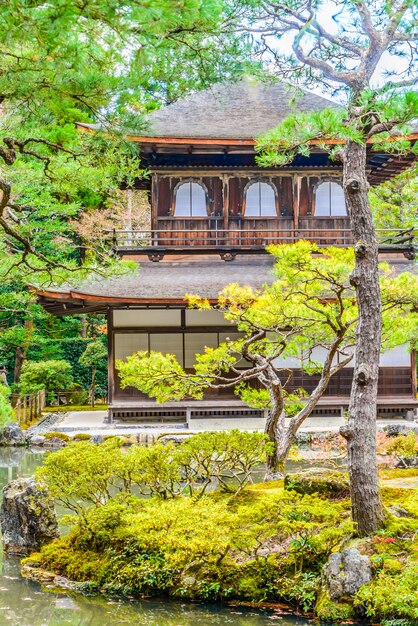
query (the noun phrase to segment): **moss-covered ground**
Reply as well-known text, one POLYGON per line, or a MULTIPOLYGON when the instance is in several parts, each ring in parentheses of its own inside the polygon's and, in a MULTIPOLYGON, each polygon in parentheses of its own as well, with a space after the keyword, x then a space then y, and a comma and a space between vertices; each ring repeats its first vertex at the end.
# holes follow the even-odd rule
POLYGON ((25 560, 30 565, 58 573, 81 583, 84 590, 99 590, 137 596, 160 596, 206 600, 228 600, 286 602, 301 611, 313 613, 325 620, 368 618, 372 620, 401 620, 405 624, 418 619, 418 495, 415 489, 386 487, 385 481, 402 476, 415 476, 416 470, 385 470, 382 476, 383 496, 387 514, 384 526, 376 536, 356 540, 350 518, 350 504, 347 498, 329 499, 326 494, 304 495, 285 489, 282 480, 248 486, 238 494, 214 491, 198 499, 186 497, 144 499, 126 492, 110 499, 104 505, 88 507, 68 535, 53 542, 25 560), (360 588, 353 596, 334 603, 320 586, 321 569, 331 552, 353 545, 370 557, 373 570, 373 582, 360 588))

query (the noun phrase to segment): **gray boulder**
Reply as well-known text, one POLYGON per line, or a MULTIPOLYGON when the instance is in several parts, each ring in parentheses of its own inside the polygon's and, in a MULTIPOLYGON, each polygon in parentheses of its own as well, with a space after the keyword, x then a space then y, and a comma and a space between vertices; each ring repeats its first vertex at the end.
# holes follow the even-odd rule
POLYGON ((0 438, 0 445, 24 445, 26 442, 25 434, 17 423, 11 422, 4 427, 1 433, 0 438))
POLYGON ((349 493, 349 484, 348 477, 345 473, 335 470, 323 468, 313 468, 290 474, 286 475, 284 483, 285 489, 295 491, 302 494, 311 494, 315 493, 322 494, 332 497, 346 497, 349 493))
POLYGON ((103 436, 99 434, 96 434, 91 437, 90 441, 95 444, 99 445, 99 444, 103 443, 104 439, 104 437, 103 436))
POLYGON ((26 554, 37 550, 47 543, 59 536, 57 519, 54 507, 46 489, 36 484, 35 479, 31 478, 19 478, 8 483, 3 490, 3 501, 0 514, 0 521, 3 540, 3 547, 6 552, 18 554, 26 554))
POLYGON ((418 456, 415 456, 411 457, 400 457, 395 466, 397 468, 418 468, 418 456))
POLYGON ((30 445, 33 446, 42 446, 46 440, 45 436, 41 435, 36 435, 30 438, 30 445))
POLYGON ((337 600, 345 596, 351 596, 364 584, 368 584, 372 578, 370 560, 368 556, 361 555, 359 551, 355 548, 348 548, 341 552, 331 554, 322 571, 322 580, 323 586, 327 589, 332 600, 337 600))
POLYGON ((387 425, 383 427, 383 431, 390 436, 406 435, 411 432, 418 433, 418 425, 399 423, 401 424, 393 424, 387 425))

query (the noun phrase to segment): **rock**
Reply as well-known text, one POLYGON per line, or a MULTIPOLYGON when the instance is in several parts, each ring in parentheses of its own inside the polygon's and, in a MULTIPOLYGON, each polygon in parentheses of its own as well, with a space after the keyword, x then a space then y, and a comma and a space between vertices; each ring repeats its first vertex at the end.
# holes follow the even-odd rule
POLYGON ((17 423, 11 422, 5 426, 0 436, 0 445, 24 445, 26 442, 25 434, 17 423))
POLYGON ((80 583, 76 583, 63 576, 52 573, 37 567, 33 567, 30 563, 22 565, 21 574, 23 577, 38 583, 44 588, 59 591, 61 590, 66 591, 78 591, 80 587, 80 583))
POLYGON ((43 445, 46 447, 60 448, 66 446, 67 442, 62 439, 58 437, 54 437, 48 438, 44 437, 45 440, 43 445))
POLYGON ((102 435, 97 434, 92 436, 90 441, 95 444, 99 444, 103 443, 104 439, 102 435))
POLYGON ((413 514, 409 513, 409 512, 398 505, 393 505, 388 507, 388 509, 395 517, 402 518, 415 517, 413 514))
POLYGON ((401 434, 408 434, 409 432, 413 432, 418 433, 418 426, 408 423, 410 424, 395 424, 387 425, 383 427, 383 431, 390 436, 397 436, 401 434))
POLYGON ((349 548, 339 552, 331 554, 322 571, 322 584, 328 592, 330 597, 334 601, 346 596, 352 596, 362 585, 367 584, 371 581, 372 577, 370 560, 368 556, 364 556, 355 548, 349 548))
POLYGON ((37 485, 35 479, 31 478, 19 478, 8 483, 3 490, 3 502, 1 507, 0 520, 3 539, 3 547, 6 552, 21 554, 29 553, 38 550, 45 544, 58 537, 58 524, 53 502, 49 497, 46 489, 37 485))
POLYGON ((36 435, 31 438, 29 442, 30 442, 30 445, 35 446, 42 446, 46 440, 45 436, 41 435, 36 435))
POLYGON ((341 497, 349 495, 349 483, 347 475, 339 471, 321 468, 315 468, 288 475, 286 475, 284 484, 285 489, 296 491, 297 493, 308 494, 318 493, 330 496, 337 496, 341 497))
POLYGON ((312 437, 312 433, 304 432, 298 432, 296 436, 296 440, 298 444, 307 444, 311 443, 312 437))
POLYGON ((397 462, 395 466, 397 468, 418 468, 418 456, 414 456, 412 457, 401 457, 397 462))

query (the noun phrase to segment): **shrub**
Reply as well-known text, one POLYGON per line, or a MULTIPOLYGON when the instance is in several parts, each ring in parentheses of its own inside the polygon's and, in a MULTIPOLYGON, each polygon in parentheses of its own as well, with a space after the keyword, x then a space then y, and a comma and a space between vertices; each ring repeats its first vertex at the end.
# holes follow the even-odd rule
POLYGON ((97 472, 99 502, 106 502, 113 486, 129 493, 135 488, 145 495, 157 496, 163 499, 174 498, 185 492, 195 497, 202 497, 209 486, 218 483, 223 490, 239 492, 251 478, 252 468, 264 460, 269 445, 263 434, 232 431, 215 433, 202 433, 194 436, 177 446, 172 443, 158 443, 149 447, 132 445, 127 453, 122 453, 119 449, 124 442, 119 436, 108 436, 100 446, 81 441, 77 449, 72 445, 49 456, 44 465, 39 471, 39 477, 46 481, 55 497, 64 504, 72 499, 72 495, 85 504, 97 503, 91 492, 92 472, 97 472))
POLYGON ((70 363, 64 360, 52 360, 39 362, 27 361, 23 364, 19 387, 21 394, 27 394, 34 393, 44 388, 48 392, 69 390, 72 386, 73 380, 70 363))
POLYGON ((363 609, 367 617, 391 618, 398 617, 402 617, 414 619, 418 619, 418 564, 415 563, 405 567, 401 573, 395 574, 382 570, 377 577, 369 584, 361 587, 354 596, 354 605, 363 609))
POLYGON ((386 448, 387 453, 392 454, 398 457, 412 457, 418 455, 418 433, 410 432, 406 435, 401 435, 397 437, 390 441, 386 448))
POLYGON ((91 439, 91 435, 90 435, 86 433, 78 433, 73 436, 73 440, 76 441, 88 441, 91 439))
POLYGON ((0 426, 4 425, 14 420, 14 415, 13 410, 10 404, 9 397, 9 391, 8 387, 0 383, 0 426))

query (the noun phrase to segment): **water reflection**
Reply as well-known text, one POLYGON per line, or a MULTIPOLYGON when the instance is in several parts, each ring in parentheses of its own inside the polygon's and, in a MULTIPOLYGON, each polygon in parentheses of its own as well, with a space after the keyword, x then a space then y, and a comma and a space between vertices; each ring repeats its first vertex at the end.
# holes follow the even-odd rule
MULTIPOLYGON (((215 626, 219 625, 236 626, 265 626, 277 620, 284 626, 307 626, 309 622, 304 619, 270 610, 257 610, 249 608, 228 608, 219 606, 149 600, 138 602, 114 600, 98 596, 85 596, 69 594, 60 594, 44 591, 36 584, 20 577, 19 558, 3 555, 0 549, 0 624, 11 624, 15 626, 118 626, 126 624, 146 626, 215 626)), ((43 461, 44 451, 21 448, 9 449, 0 447, 0 485, 1 489, 10 480, 20 476, 30 476, 43 461)))

